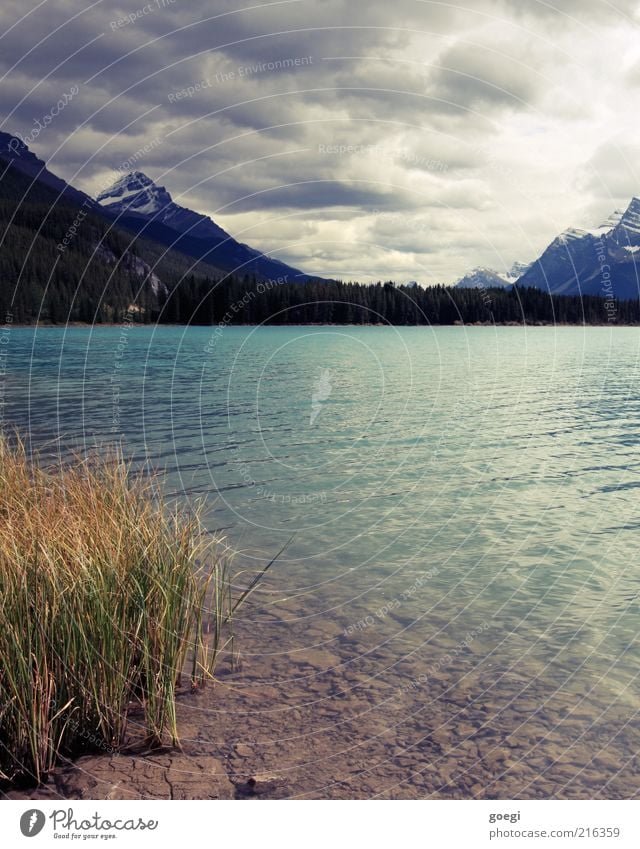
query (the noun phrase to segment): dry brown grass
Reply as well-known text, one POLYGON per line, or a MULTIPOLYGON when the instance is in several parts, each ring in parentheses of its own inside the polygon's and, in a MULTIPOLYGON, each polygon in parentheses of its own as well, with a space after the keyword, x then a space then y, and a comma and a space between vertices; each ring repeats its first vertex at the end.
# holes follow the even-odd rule
POLYGON ((8 779, 29 774, 40 781, 62 753, 72 751, 87 737, 106 749, 120 746, 125 737, 128 710, 132 702, 141 705, 148 742, 159 742, 168 735, 174 744, 178 739, 175 709, 176 683, 185 667, 195 687, 210 675, 232 612, 224 556, 217 543, 204 536, 198 518, 168 511, 156 487, 131 474, 130 467, 114 458, 97 464, 79 460, 63 468, 47 469, 29 460, 22 446, 0 441, 0 776, 8 779))

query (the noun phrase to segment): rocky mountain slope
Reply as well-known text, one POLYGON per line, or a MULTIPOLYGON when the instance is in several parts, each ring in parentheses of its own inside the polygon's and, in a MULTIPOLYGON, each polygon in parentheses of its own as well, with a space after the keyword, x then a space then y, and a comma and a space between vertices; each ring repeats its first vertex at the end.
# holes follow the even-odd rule
POLYGON ((248 273, 260 279, 283 280, 294 282, 304 282, 310 279, 309 275, 270 257, 236 240, 215 223, 211 218, 175 203, 165 187, 156 185, 148 176, 138 170, 120 176, 110 187, 99 194, 97 200, 102 210, 107 214, 114 217, 119 226, 140 233, 196 259, 201 259, 227 273, 243 276, 248 273))
POLYGON ((532 286, 554 294, 581 295, 589 294, 622 300, 638 298, 640 289, 640 198, 634 197, 625 210, 616 210, 599 226, 592 228, 569 228, 552 241, 542 254, 518 280, 518 286, 532 286))

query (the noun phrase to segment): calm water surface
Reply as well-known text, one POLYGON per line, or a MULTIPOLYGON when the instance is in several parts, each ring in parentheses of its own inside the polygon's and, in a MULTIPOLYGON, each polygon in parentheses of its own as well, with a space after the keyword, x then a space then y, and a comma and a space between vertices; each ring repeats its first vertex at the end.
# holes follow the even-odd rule
POLYGON ((223 532, 242 553, 241 567, 252 571, 289 541, 286 551, 239 624, 241 670, 223 675, 221 687, 188 708, 194 745, 223 749, 236 775, 260 768, 278 772, 281 796, 634 797, 640 789, 638 760, 640 529, 640 334, 633 328, 327 328, 166 328, 12 329, 5 347, 4 420, 29 434, 34 447, 90 447, 120 440, 128 453, 167 471, 169 490, 179 498, 205 499, 208 527, 223 532), (252 748, 250 763, 233 748, 238 740, 252 748))

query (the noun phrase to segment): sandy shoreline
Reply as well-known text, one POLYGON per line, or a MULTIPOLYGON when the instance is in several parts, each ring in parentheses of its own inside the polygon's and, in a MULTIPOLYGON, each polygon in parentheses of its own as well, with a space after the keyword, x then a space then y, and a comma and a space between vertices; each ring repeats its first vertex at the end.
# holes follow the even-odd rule
POLYGON ((45 786, 7 794, 14 799, 233 799, 262 798, 353 799, 560 799, 635 798, 640 792, 640 765, 631 761, 621 770, 621 752, 610 747, 610 739, 630 752, 634 742, 625 705, 611 706, 605 722, 596 723, 585 706, 576 711, 576 695, 570 692, 550 694, 544 682, 514 670, 501 689, 489 688, 485 674, 477 667, 485 650, 476 640, 469 654, 462 654, 436 670, 432 658, 452 653, 452 640, 443 632, 424 655, 400 659, 390 646, 378 645, 369 631, 347 636, 339 622, 305 622, 300 605, 290 602, 278 609, 278 620, 262 620, 259 639, 273 645, 273 652, 252 660, 250 624, 240 623, 237 643, 249 649, 242 667, 232 672, 222 663, 216 685, 178 699, 178 721, 183 749, 109 756, 91 755, 57 768, 45 786), (418 693, 406 687, 406 682, 425 669, 429 683, 418 693), (296 638, 304 636, 308 650, 286 652, 296 638), (289 634, 277 627, 287 617, 289 634))

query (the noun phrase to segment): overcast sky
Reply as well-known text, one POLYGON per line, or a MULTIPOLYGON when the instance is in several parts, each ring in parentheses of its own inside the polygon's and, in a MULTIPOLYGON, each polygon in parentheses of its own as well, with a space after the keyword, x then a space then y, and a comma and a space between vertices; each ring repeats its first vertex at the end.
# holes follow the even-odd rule
POLYGON ((177 202, 206 213, 237 238, 312 273, 349 279, 450 282, 478 264, 504 271, 516 260, 530 261, 566 226, 596 223, 640 191, 640 4, 626 0, 467 0, 466 4, 412 0, 286 0, 273 3, 244 3, 225 0, 151 0, 147 3, 2 0, 0 11, 1 130, 20 134, 55 172, 94 195, 118 168, 147 145, 136 166, 170 191, 177 202), (37 126, 61 98, 69 102, 39 133, 37 126))

